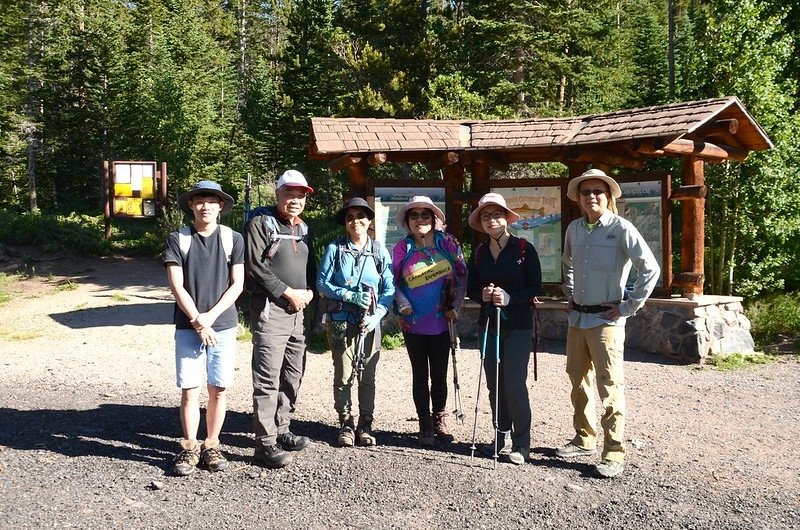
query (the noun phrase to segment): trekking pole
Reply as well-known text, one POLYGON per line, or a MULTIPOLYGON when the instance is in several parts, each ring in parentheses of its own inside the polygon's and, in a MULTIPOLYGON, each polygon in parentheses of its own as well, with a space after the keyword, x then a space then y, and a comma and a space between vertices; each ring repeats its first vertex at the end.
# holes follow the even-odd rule
POLYGON ((245 230, 247 225, 250 214, 251 206, 251 201, 252 179, 251 175, 248 171, 247 176, 245 190, 244 210, 243 219, 243 231, 245 230))
POLYGON ((457 353, 460 348, 460 342, 455 322, 448 319, 448 325, 451 343, 451 349, 453 364, 453 378, 455 393, 455 404, 456 408, 453 412, 456 422, 463 425, 465 417, 462 407, 460 388, 457 371, 457 353))
POLYGON ((358 344, 356 354, 356 365, 357 379, 360 384, 362 379, 362 375, 364 368, 365 361, 365 357, 364 353, 366 333, 363 327, 362 327, 359 333, 358 340, 358 344))
POLYGON ((495 341, 496 351, 496 362, 495 385, 495 411, 494 420, 495 432, 493 469, 496 469, 498 458, 498 436, 501 432, 499 428, 499 381, 500 359, 500 326, 501 306, 496 306, 496 337, 495 341))
POLYGON ((533 340, 534 346, 533 345, 534 375, 534 381, 538 381, 538 352, 541 339, 541 323, 537 305, 541 303, 535 296, 532 303, 533 309, 533 322, 534 336, 533 340))
POLYGON ((470 464, 471 466, 476 448, 475 441, 478 415, 478 411, 482 379, 484 359, 485 359, 490 315, 487 315, 482 344, 480 352, 480 360, 481 360, 479 372, 478 385, 476 396, 476 401, 472 434, 472 442, 470 447, 471 451, 470 464))

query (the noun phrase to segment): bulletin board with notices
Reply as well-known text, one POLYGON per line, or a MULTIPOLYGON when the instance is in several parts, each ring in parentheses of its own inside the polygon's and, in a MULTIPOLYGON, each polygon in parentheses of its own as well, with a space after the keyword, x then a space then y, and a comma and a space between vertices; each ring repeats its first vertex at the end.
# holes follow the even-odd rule
POLYGON ((116 217, 156 217, 156 199, 157 195, 156 182, 156 162, 136 162, 114 161, 112 173, 113 199, 112 214, 116 217))

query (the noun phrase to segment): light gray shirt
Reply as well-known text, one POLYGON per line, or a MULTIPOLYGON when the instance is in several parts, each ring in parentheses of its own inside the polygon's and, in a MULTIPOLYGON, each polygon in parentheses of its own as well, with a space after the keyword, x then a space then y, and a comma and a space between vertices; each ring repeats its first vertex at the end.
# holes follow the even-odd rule
POLYGON ((626 319, 641 308, 654 289, 660 273, 660 269, 654 256, 644 239, 631 222, 607 210, 595 224, 593 229, 589 230, 585 216, 570 223, 566 231, 562 261, 564 280, 563 291, 569 299, 580 305, 600 305, 622 301, 619 306, 621 317, 616 320, 608 320, 594 314, 571 311, 568 318, 570 326, 586 329, 602 325, 625 325, 626 319), (626 293, 626 285, 631 267, 636 271, 636 279, 631 290, 626 293))

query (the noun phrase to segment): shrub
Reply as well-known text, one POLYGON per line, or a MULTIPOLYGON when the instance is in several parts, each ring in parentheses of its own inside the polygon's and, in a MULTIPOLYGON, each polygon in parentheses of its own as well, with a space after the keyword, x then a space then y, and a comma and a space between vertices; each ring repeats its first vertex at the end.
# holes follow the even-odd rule
POLYGON ((767 341, 772 340, 781 335, 795 335, 800 334, 800 293, 781 293, 762 296, 748 302, 745 307, 745 313, 752 325, 751 331, 755 339, 761 341, 767 341))

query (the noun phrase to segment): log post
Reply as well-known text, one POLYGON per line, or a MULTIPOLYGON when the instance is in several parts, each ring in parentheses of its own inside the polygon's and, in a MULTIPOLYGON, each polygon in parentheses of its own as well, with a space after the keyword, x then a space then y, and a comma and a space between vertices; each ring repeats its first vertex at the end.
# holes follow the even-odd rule
MULTIPOLYGON (((705 198, 698 197, 691 200, 684 200, 681 205, 682 217, 681 270, 672 283, 681 286, 683 296, 690 298, 703 294, 704 270, 704 227, 705 221, 704 214, 705 198)), ((682 157, 682 185, 688 187, 700 186, 704 188, 704 161, 695 157, 682 157)))
POLYGON ((349 186, 350 190, 349 197, 354 197, 356 196, 366 198, 367 194, 367 188, 368 166, 366 160, 360 157, 354 157, 355 163, 351 163, 347 166, 349 177, 349 186))
POLYGON ((106 241, 110 240, 112 235, 111 224, 111 219, 113 208, 112 204, 113 200, 113 192, 111 191, 110 168, 109 162, 107 160, 103 160, 102 174, 103 198, 104 220, 104 237, 106 241))
MULTIPOLYGON (((481 157, 476 157, 471 161, 470 170, 472 177, 471 190, 478 199, 486 193, 488 193, 490 188, 489 180, 490 172, 490 165, 481 157)), ((473 252, 483 240, 483 234, 473 230, 472 243, 473 252)), ((476 207, 477 203, 469 205, 471 210, 476 207)))
POLYGON ((460 243, 463 238, 463 226, 462 221, 463 205, 454 201, 457 194, 463 191, 464 171, 464 167, 460 164, 452 164, 444 168, 444 177, 446 204, 446 209, 445 213, 446 217, 447 231, 454 235, 460 243))

